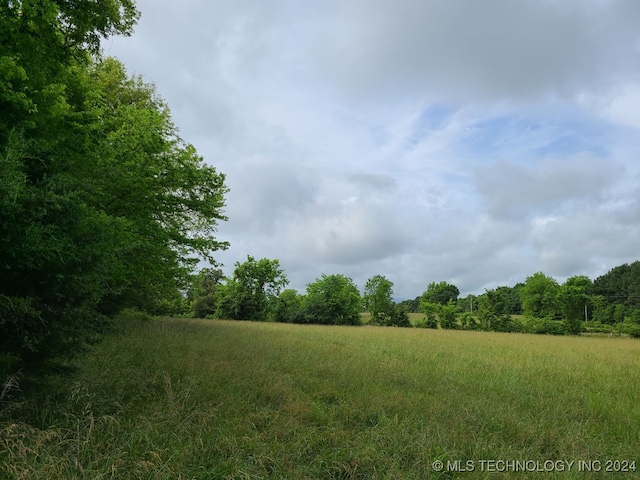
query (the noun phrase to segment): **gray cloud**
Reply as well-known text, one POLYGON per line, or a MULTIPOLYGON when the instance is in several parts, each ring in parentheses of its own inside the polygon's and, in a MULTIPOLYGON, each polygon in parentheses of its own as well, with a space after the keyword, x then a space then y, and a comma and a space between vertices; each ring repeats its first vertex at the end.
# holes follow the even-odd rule
POLYGON ((475 184, 487 205, 489 213, 497 218, 529 217, 538 213, 545 213, 578 203, 580 208, 589 207, 590 202, 596 202, 612 185, 621 175, 621 166, 587 154, 581 154, 567 158, 549 158, 523 165, 500 161, 485 167, 476 168, 474 178, 475 184))
POLYGON ((615 265, 635 259, 640 221, 637 129, 640 125, 634 107, 640 97, 640 3, 634 0, 541 0, 533 3, 504 0, 357 0, 324 2, 188 0, 138 0, 143 18, 133 37, 105 42, 105 53, 118 56, 134 72, 157 84, 159 93, 167 100, 182 136, 227 177, 229 222, 220 225, 219 238, 232 242, 229 250, 218 255, 227 273, 248 255, 280 259, 294 288, 301 289, 323 273, 349 274, 361 288, 372 275, 383 274, 393 281, 399 299, 418 296, 431 281, 447 280, 456 283, 464 294, 515 283, 540 270, 559 277, 576 274, 599 275, 615 265))
POLYGON ((546 0, 535 2, 448 0, 417 1, 413 0, 385 1, 356 0, 335 3, 336 17, 332 26, 335 33, 327 36, 321 50, 325 68, 354 92, 362 90, 374 92, 391 88, 396 95, 407 88, 412 92, 422 92, 459 101, 514 99, 537 99, 572 98, 584 92, 610 87, 623 78, 635 77, 640 67, 638 47, 640 15, 640 5, 633 1, 546 0))

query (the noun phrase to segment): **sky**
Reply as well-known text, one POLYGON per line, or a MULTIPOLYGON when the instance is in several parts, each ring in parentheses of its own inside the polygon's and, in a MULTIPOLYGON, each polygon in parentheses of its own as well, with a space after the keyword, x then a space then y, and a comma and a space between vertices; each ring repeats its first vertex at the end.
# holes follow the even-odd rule
POLYGON ((395 299, 416 298, 433 282, 446 281, 457 286, 463 297, 502 285, 511 286, 540 271, 562 282, 573 275, 586 275, 594 279, 618 265, 640 260, 640 3, 636 0, 367 0, 137 0, 142 16, 132 37, 112 37, 103 43, 104 55, 119 57, 130 74, 142 75, 168 103, 182 139, 194 145, 205 161, 227 176, 226 221, 219 224, 217 237, 232 245, 216 255, 226 275, 232 276, 234 265, 250 256, 280 260, 292 287, 300 291, 323 274, 344 274, 362 290, 367 279, 382 274, 394 283, 395 299))

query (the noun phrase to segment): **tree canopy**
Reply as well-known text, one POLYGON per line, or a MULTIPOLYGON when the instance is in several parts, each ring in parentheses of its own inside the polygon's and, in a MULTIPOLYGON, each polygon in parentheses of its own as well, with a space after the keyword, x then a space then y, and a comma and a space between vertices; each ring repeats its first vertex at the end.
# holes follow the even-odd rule
POLYGON ((104 314, 111 314, 125 307, 136 307, 155 313, 177 310, 190 273, 200 257, 215 262, 214 252, 228 246, 215 238, 217 223, 226 219, 224 213, 225 177, 198 155, 194 147, 180 139, 165 103, 157 94, 153 85, 128 76, 120 61, 98 57, 99 38, 113 34, 129 34, 138 16, 132 1, 108 0, 103 2, 27 0, 0 4, 0 235, 0 365, 2 369, 54 355, 87 338, 102 323, 104 314))
POLYGON ((557 281, 541 272, 538 272, 526 278, 524 286, 520 289, 520 293, 524 315, 540 318, 549 317, 553 317, 559 310, 558 298, 559 288, 557 281))
POLYGON ((441 305, 446 305, 451 301, 455 302, 457 299, 460 292, 456 286, 445 281, 442 281, 438 283, 432 282, 428 285, 427 290, 423 293, 422 300, 428 302, 441 305))
POLYGON ((288 284, 288 280, 278 260, 263 259, 257 260, 250 255, 244 263, 236 262, 233 277, 227 281, 222 290, 219 305, 218 316, 235 319, 258 320, 266 320, 268 312, 268 308, 273 299, 277 297, 283 288, 288 284))
POLYGON ((360 314, 362 307, 362 301, 359 290, 350 278, 340 274, 324 275, 312 283, 307 285, 305 303, 305 323, 345 325, 357 325, 361 323, 360 314))
POLYGON ((376 322, 383 325, 387 323, 391 318, 394 310, 393 293, 393 283, 385 277, 381 275, 376 275, 366 281, 363 299, 365 308, 370 312, 372 321, 376 322))

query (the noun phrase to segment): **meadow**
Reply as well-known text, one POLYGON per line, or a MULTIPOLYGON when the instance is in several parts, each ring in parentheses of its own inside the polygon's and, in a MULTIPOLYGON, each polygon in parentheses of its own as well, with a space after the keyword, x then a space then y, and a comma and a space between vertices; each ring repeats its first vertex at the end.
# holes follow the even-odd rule
POLYGON ((639 478, 634 462, 640 462, 640 341, 626 338, 564 337, 537 335, 379 327, 308 326, 237 321, 169 319, 130 322, 69 367, 67 374, 43 379, 20 399, 0 405, 0 477, 20 479, 285 479, 574 478, 639 478))

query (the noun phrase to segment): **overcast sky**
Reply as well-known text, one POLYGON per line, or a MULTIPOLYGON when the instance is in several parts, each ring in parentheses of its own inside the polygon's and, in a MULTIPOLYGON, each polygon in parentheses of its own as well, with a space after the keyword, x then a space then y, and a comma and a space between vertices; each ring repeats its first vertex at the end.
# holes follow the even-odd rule
POLYGON ((279 259, 293 287, 301 291, 323 273, 349 275, 361 289, 368 278, 379 273, 393 281, 397 300, 419 296, 430 282, 444 280, 457 285, 463 296, 501 285, 511 286, 540 270, 562 282, 569 276, 586 274, 593 279, 614 267, 640 258, 640 2, 635 0, 255 0, 137 0, 142 17, 132 38, 116 37, 104 42, 104 53, 122 59, 131 74, 142 74, 168 103, 182 137, 228 178, 227 221, 219 225, 218 239, 232 242, 228 251, 217 254, 226 274, 232 275, 234 263, 248 257, 279 259))

